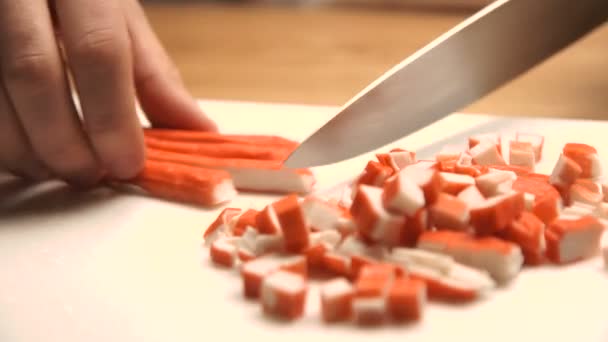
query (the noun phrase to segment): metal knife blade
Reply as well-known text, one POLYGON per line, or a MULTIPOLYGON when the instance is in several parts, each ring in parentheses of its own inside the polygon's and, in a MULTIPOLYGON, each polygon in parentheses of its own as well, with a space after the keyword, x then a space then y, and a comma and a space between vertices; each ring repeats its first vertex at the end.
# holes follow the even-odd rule
POLYGON ((467 106, 537 65, 604 23, 608 17, 608 0, 497 0, 450 30, 391 69, 364 89, 341 108, 338 114, 302 143, 285 162, 285 166, 296 168, 317 166, 341 161, 381 147, 421 129, 434 122, 467 106))

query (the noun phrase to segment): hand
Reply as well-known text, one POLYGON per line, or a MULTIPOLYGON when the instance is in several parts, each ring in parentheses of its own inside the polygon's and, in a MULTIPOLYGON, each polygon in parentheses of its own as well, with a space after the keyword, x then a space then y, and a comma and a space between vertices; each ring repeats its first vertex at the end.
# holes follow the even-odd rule
POLYGON ((136 114, 136 98, 152 124, 157 126, 212 130, 217 128, 200 110, 183 85, 177 71, 150 27, 137 0, 0 0, 0 169, 25 177, 38 180, 56 177, 74 184, 89 185, 99 181, 102 176, 118 179, 130 178, 139 172, 145 159, 142 129, 136 114), (72 91, 78 93, 82 115, 80 119, 72 99, 72 91))

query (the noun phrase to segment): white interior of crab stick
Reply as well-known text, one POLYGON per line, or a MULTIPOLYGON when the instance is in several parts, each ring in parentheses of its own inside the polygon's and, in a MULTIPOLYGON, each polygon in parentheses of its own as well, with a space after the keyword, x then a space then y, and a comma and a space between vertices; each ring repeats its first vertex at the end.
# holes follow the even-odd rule
POLYGON ((305 171, 288 169, 236 168, 226 168, 233 178, 233 181, 236 188, 241 190, 270 192, 283 193, 290 193, 292 192, 306 194, 311 192, 315 183, 315 179, 313 174, 305 171))

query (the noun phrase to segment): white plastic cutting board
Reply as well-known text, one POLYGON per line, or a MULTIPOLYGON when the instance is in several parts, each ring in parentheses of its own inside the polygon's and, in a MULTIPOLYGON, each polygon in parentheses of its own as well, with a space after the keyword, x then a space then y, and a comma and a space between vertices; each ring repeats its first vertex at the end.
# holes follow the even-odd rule
MULTIPOLYGON (((567 267, 547 267, 525 270, 510 287, 495 291, 487 300, 465 306, 429 305, 422 323, 408 326, 387 326, 377 329, 361 329, 346 324, 327 326, 320 322, 317 291, 313 288, 309 294, 306 317, 291 324, 277 322, 263 317, 258 303, 245 301, 241 294, 241 283, 236 272, 213 267, 201 246, 201 233, 219 212, 190 207, 132 195, 118 194, 106 189, 78 194, 52 183, 24 192, 11 184, 0 183, 0 276, 0 342, 49 341, 73 342, 198 341, 296 342, 365 341, 499 341, 608 342, 608 277, 599 258, 567 267)), ((445 143, 463 143, 469 135, 480 132, 525 130, 544 134, 547 139, 540 171, 546 172, 553 164, 563 144, 570 141, 587 142, 597 147, 602 157, 608 157, 608 122, 508 119, 487 116, 453 115, 389 147, 398 146, 417 151, 420 158, 430 158, 445 143)), ((335 109, 314 107, 205 101, 201 104, 226 132, 279 134, 295 139, 302 139, 328 119, 335 109)), ((319 187, 326 187, 355 176, 372 154, 318 169, 319 187)), ((260 207, 276 197, 241 195, 230 206, 260 207)))

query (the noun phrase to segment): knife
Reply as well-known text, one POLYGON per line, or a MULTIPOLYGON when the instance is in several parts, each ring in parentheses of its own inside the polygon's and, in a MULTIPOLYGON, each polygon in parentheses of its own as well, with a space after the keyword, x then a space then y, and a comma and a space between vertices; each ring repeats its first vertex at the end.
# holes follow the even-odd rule
POLYGON ((542 62, 604 23, 608 17, 608 0, 497 0, 473 15, 398 64, 368 86, 346 103, 332 119, 301 143, 286 160, 284 166, 292 168, 304 168, 339 162, 381 147, 417 131, 481 98, 542 62))

